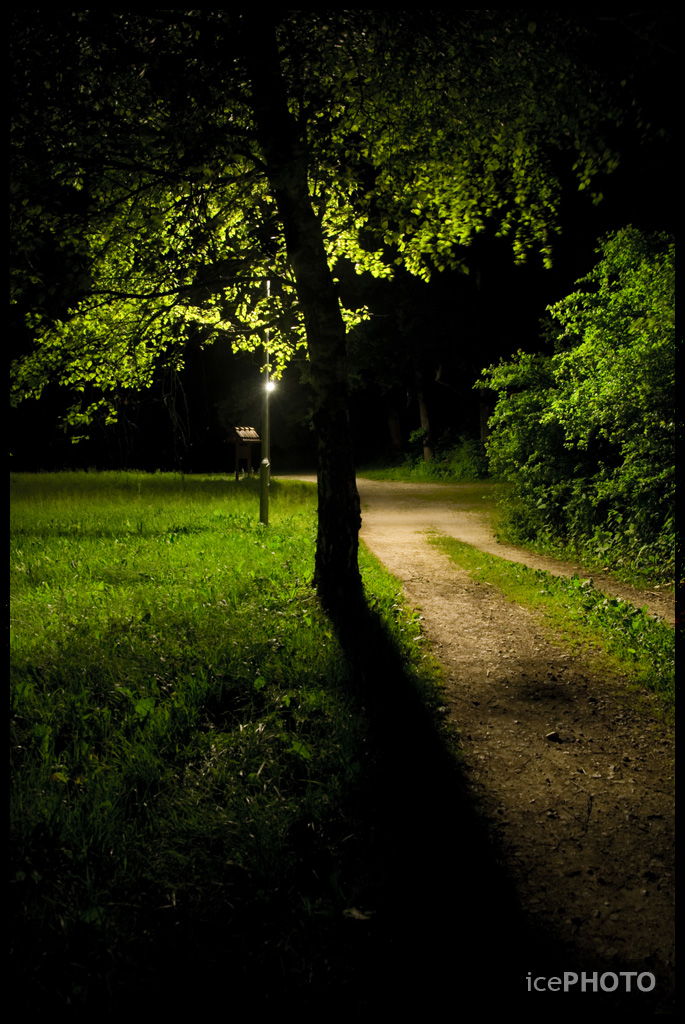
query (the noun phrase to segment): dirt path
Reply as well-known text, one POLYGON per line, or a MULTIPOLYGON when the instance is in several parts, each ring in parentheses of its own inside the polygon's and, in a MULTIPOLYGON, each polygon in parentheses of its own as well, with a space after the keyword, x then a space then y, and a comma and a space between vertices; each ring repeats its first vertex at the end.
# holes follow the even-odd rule
MULTIPOLYGON (((532 918, 571 944, 581 958, 607 972, 646 971, 655 974, 664 1012, 668 1013, 673 975, 674 800, 673 737, 653 712, 651 701, 622 691, 620 680, 608 680, 556 644, 533 614, 507 600, 492 587, 475 582, 425 539, 424 530, 435 529, 502 556, 562 574, 583 570, 497 544, 489 526, 489 517, 473 488, 358 481, 363 510, 362 540, 401 582, 410 603, 421 610, 425 632, 445 672, 448 712, 463 742, 471 783, 490 819, 496 824, 522 904, 532 918)), ((663 595, 636 592, 603 578, 597 586, 674 621, 672 602, 663 595)))
MULTIPOLYGON (((358 479, 358 487, 364 508, 362 536, 367 542, 370 536, 379 541, 381 533, 388 540, 392 535, 394 543, 403 543, 402 538, 414 537, 423 531, 434 530, 456 538, 494 555, 561 575, 591 576, 579 563, 565 562, 535 554, 497 541, 493 532, 494 491, 492 485, 461 485, 394 483, 358 479)), ((673 624, 676 620, 673 594, 639 590, 616 580, 606 572, 595 578, 596 586, 609 595, 624 598, 673 624)))

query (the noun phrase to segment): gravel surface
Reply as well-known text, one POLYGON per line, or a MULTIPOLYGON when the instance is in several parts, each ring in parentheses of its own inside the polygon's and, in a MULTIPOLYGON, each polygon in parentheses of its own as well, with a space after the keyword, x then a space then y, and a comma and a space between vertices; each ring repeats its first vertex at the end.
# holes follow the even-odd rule
MULTIPOLYGON (((490 514, 470 487, 358 481, 363 513, 362 540, 400 581, 408 601, 422 612, 424 631, 445 673, 448 713, 462 741, 470 784, 490 820, 495 823, 523 907, 532 920, 576 949, 579 957, 614 972, 634 970, 651 972, 656 976, 662 1013, 669 1013, 673 981, 674 897, 674 743, 650 695, 629 693, 619 680, 596 673, 591 659, 574 656, 547 631, 535 614, 506 599, 492 586, 477 583, 426 539, 425 530, 438 530, 491 553, 561 574, 583 573, 582 568, 498 544, 492 532, 490 514)), ((623 597, 674 622, 673 598, 626 587, 607 577, 595 583, 604 592, 623 597)))

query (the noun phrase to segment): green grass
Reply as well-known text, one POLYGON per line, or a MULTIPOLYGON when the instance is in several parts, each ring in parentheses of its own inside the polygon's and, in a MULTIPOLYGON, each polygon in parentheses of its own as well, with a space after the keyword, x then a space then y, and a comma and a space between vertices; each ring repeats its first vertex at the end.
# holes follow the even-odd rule
POLYGON ((654 690, 670 714, 675 704, 675 636, 673 628, 626 601, 606 596, 588 579, 561 577, 487 554, 463 542, 441 535, 433 535, 430 539, 477 579, 493 584, 509 598, 539 611, 555 633, 577 647, 588 646, 603 652, 608 666, 631 684, 654 690))
POLYGON ((264 1009, 380 1008, 390 998, 424 1009, 426 977, 450 971, 457 957, 475 977, 485 943, 504 969, 518 949, 523 961, 510 968, 518 983, 534 954, 522 920, 515 917, 485 828, 469 807, 446 730, 438 675, 421 642, 420 619, 402 604, 399 584, 361 547, 360 559, 369 605, 367 617, 335 624, 322 612, 311 588, 316 520, 315 486, 274 480, 268 530, 258 523, 258 482, 217 477, 87 473, 11 478, 11 760, 10 900, 12 985, 26 1009, 181 1014, 218 1002, 233 1014, 264 1009), (444 915, 461 922, 453 945, 445 943, 434 921, 444 915))
MULTIPOLYGON (((85 473, 11 478, 11 876, 14 977, 34 1007, 114 1005, 127 987, 139 995, 153 975, 182 963, 209 972, 231 960, 231 985, 266 975, 294 985, 317 962, 320 929, 358 901, 366 883, 355 810, 373 755, 355 658, 345 649, 311 589, 316 521, 316 490, 312 485, 273 481, 269 528, 258 523, 259 483, 215 477, 85 473)), ((429 686, 416 618, 402 608, 398 584, 363 550, 361 564, 370 605, 406 665, 429 686)))

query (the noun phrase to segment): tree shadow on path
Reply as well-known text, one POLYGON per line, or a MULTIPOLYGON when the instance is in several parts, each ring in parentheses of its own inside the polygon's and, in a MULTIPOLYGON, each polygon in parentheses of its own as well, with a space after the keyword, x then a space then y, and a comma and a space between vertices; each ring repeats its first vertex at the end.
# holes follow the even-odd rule
POLYGON ((148 969, 149 987, 138 986, 117 1000, 117 1008, 180 1014, 221 1005, 227 1013, 284 1012, 361 1017, 420 1014, 421 1019, 434 1019, 448 1008, 481 1012, 603 1012, 624 1008, 653 1014, 660 993, 621 996, 605 991, 534 991, 533 979, 612 970, 579 958, 562 939, 536 931, 518 903, 497 832, 479 810, 435 701, 424 691, 378 612, 359 606, 332 620, 351 672, 353 694, 368 722, 363 777, 341 807, 332 808, 333 836, 324 840, 305 826, 295 838, 300 864, 278 889, 225 915, 210 928, 187 923, 180 938, 194 937, 193 949, 172 937, 157 945, 157 962, 148 969), (297 913, 307 900, 312 911, 297 913))
MULTIPOLYGON (((363 810, 369 840, 367 869, 373 882, 360 918, 348 919, 337 980, 334 972, 323 991, 312 992, 313 1000, 349 1009, 430 1013, 444 1007, 446 999, 482 1005, 483 1009, 540 1011, 581 1009, 585 1012, 627 1006, 637 1010, 635 993, 581 992, 578 985, 566 992, 530 991, 535 978, 563 977, 564 972, 602 972, 602 966, 584 961, 564 945, 563 938, 537 932, 523 913, 504 865, 505 857, 491 824, 480 815, 454 748, 440 720, 440 713, 427 702, 380 617, 367 609, 361 616, 337 618, 338 637, 353 666, 356 696, 365 706, 376 756, 370 777, 366 779, 363 810)), ((658 994, 639 994, 639 1009, 649 1014, 658 994)))

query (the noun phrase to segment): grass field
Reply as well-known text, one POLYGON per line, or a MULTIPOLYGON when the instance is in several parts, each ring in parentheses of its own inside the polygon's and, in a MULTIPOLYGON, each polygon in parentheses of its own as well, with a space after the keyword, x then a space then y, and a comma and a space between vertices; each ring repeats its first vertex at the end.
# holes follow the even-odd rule
MULTIPOLYGON (((530 964, 551 957, 548 975, 569 963, 546 937, 532 934, 518 912, 488 822, 474 811, 444 719, 438 670, 423 648, 418 616, 402 604, 399 584, 363 549, 359 552, 369 610, 356 624, 333 622, 321 611, 311 586, 316 526, 316 488, 296 481, 272 481, 270 527, 260 525, 258 481, 156 474, 61 474, 11 477, 11 965, 13 985, 24 1009, 186 1014, 219 1005, 232 1014, 265 1010, 383 1012, 389 1005, 424 1013, 428 985, 458 969, 479 990, 488 984, 495 963, 507 1001, 530 964), (448 942, 436 922, 450 921, 448 942)), ((616 607, 610 630, 630 629, 634 649, 645 644, 632 611, 616 607)), ((523 582, 547 602, 556 585, 539 575, 523 582)), ((581 618, 592 594, 573 596, 581 618)))
MULTIPOLYGON (((312 587, 317 492, 312 485, 273 481, 269 528, 258 523, 259 483, 214 477, 82 473, 12 477, 11 550, 11 809, 13 968, 29 1007, 105 1007, 138 1000, 160 974, 199 971, 205 982, 230 960, 231 983, 297 989, 324 959, 330 923, 356 911, 370 882, 362 853, 368 838, 354 817, 373 762, 363 665, 319 608, 312 587)), ((414 681, 426 676, 414 617, 401 608, 397 583, 362 551, 363 575, 376 623, 414 681)))

